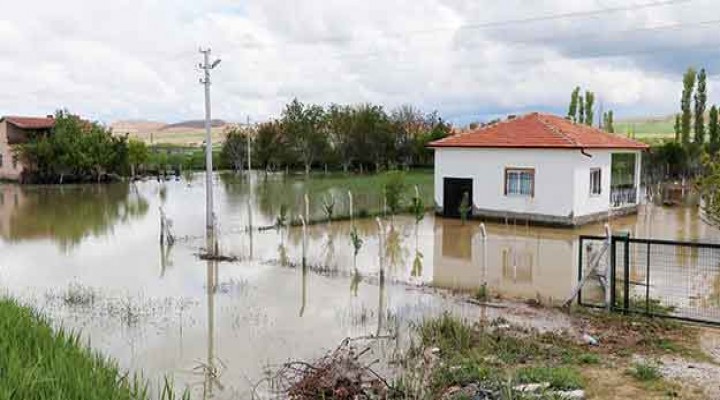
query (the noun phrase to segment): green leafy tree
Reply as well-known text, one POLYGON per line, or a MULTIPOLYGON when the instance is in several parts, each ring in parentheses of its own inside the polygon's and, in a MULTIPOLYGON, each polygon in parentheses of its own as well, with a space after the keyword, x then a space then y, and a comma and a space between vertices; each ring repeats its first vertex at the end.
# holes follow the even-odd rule
POLYGON ((400 163, 407 168, 413 165, 417 157, 415 144, 418 138, 422 137, 427 129, 424 115, 417 109, 410 105, 404 105, 393 111, 390 117, 393 131, 394 131, 396 154, 400 163))
POLYGON ((308 175, 313 164, 327 149, 328 142, 323 128, 324 118, 324 111, 322 107, 315 105, 306 106, 295 98, 293 101, 287 105, 283 112, 282 121, 283 127, 285 132, 288 136, 288 140, 295 154, 304 166, 306 174, 308 175))
POLYGON ((578 99, 578 114, 576 120, 577 123, 584 124, 585 122, 585 102, 583 98, 583 96, 579 96, 578 99))
POLYGON ((676 113, 675 118, 674 130, 675 136, 675 141, 677 142, 681 142, 682 130, 681 115, 676 113))
POLYGON ((614 114, 612 110, 608 110, 610 111, 604 113, 603 118, 603 128, 606 132, 613 133, 615 132, 614 123, 614 114))
POLYGON ((279 166, 284 160, 284 155, 287 150, 287 146, 286 139, 283 134, 282 125, 277 121, 270 121, 259 125, 255 139, 252 143, 253 159, 260 167, 267 171, 275 166, 279 166))
POLYGON ((580 89, 580 87, 575 87, 571 94, 570 102, 568 110, 568 117, 577 122, 578 105, 580 89))
POLYGON ((328 129, 332 148, 345 173, 348 172, 356 156, 354 147, 355 143, 354 134, 358 132, 354 129, 355 121, 355 112, 352 107, 333 104, 328 109, 326 115, 326 125, 328 129))
POLYGON ((585 91, 585 99, 584 114, 585 114, 583 118, 586 125, 591 126, 593 125, 594 117, 594 110, 595 94, 589 91, 585 91))
POLYGON ((696 78, 696 70, 689 67, 683 77, 683 90, 681 100, 681 141, 686 147, 690 142, 690 137, 692 118, 691 102, 696 78))
POLYGON ((244 167, 244 162, 247 151, 248 138, 252 138, 252 128, 244 126, 240 127, 233 127, 228 129, 224 132, 225 138, 221 150, 221 155, 222 165, 229 166, 235 171, 241 171, 244 167))
POLYGON ((702 215, 705 220, 712 225, 720 228, 720 160, 716 157, 710 157, 706 155, 703 160, 704 174, 698 179, 698 186, 702 200, 702 215))
POLYGON ((35 181, 64 183, 66 177, 70 177, 74 180, 99 180, 109 174, 124 174, 128 167, 128 148, 126 136, 113 136, 111 131, 98 123, 86 121, 64 110, 60 110, 55 113, 55 124, 50 135, 35 135, 29 138, 28 142, 18 148, 16 155, 22 160, 35 181))
POLYGON ((720 148, 720 125, 718 113, 718 108, 715 104, 710 108, 709 117, 708 127, 709 139, 709 149, 712 154, 716 154, 720 148))
POLYGON ((695 103, 694 138, 694 142, 698 144, 704 143, 705 139, 705 124, 704 122, 707 98, 707 93, 706 82, 707 76, 704 68, 700 70, 697 76, 697 89, 694 97, 695 103))
POLYGON ((143 142, 139 140, 135 139, 128 139, 128 160, 131 170, 131 176, 135 178, 136 172, 138 167, 144 164, 148 161, 149 157, 149 151, 147 145, 143 142))

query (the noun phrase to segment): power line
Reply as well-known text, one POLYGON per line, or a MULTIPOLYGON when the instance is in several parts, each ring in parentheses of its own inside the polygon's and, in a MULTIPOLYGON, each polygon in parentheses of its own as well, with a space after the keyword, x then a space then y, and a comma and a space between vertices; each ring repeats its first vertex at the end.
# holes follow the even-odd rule
MULTIPOLYGON (((591 17, 592 16, 659 7, 663 7, 690 2, 694 0, 662 0, 640 4, 599 9, 547 15, 516 19, 462 25, 458 27, 446 27, 416 30, 411 30, 388 32, 382 32, 387 37, 398 37, 427 34, 449 31, 469 30, 495 28, 515 25, 559 20, 571 18, 591 17)), ((255 43, 238 43, 239 46, 250 48, 262 48, 277 47, 297 45, 303 46, 323 43, 352 42, 367 40, 366 38, 356 38, 350 35, 340 35, 336 36, 328 36, 311 40, 286 43, 279 45, 271 45, 255 43)))

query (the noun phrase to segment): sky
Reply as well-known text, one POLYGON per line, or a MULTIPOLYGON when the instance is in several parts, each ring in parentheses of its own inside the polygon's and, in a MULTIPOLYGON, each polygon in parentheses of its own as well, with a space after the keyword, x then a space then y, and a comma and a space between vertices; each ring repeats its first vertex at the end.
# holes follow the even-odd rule
POLYGON ((571 90, 576 86, 596 92, 597 104, 621 117, 669 115, 678 111, 683 72, 689 66, 708 68, 709 103, 720 101, 720 1, 714 0, 243 0, 107 0, 0 0, 0 88, 0 115, 46 115, 60 108, 109 124, 117 120, 137 119, 169 122, 204 118, 199 47, 209 47, 222 62, 212 73, 213 117, 234 121, 260 121, 279 116, 285 104, 295 97, 305 103, 378 103, 390 110, 407 103, 427 112, 435 110, 456 125, 534 111, 565 114, 571 90))

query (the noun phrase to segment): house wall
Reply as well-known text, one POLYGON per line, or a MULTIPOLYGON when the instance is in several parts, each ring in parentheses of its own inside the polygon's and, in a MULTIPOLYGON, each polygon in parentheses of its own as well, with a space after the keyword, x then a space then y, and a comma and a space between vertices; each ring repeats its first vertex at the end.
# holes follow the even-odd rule
POLYGON ((23 135, 22 131, 13 126, 6 121, 2 121, 0 124, 0 156, 2 159, 2 163, 0 166, 0 179, 7 180, 19 180, 23 170, 23 165, 18 161, 15 166, 13 162, 14 156, 10 142, 15 142, 23 135))
POLYGON ((636 187, 639 185, 641 155, 639 151, 608 150, 588 150, 589 158, 576 149, 509 149, 487 148, 464 149, 454 148, 437 148, 435 156, 435 201, 437 209, 443 209, 443 181, 445 177, 473 178, 473 203, 476 214, 501 217, 506 213, 512 213, 524 216, 538 216, 537 222, 565 224, 576 224, 575 218, 595 215, 606 212, 610 209, 611 157, 612 153, 631 152, 636 154, 636 187), (535 190, 534 197, 514 197, 504 195, 504 175, 506 167, 535 168, 535 190), (602 192, 597 196, 590 194, 590 172, 592 168, 601 168, 602 192))
MULTIPOLYGON (((585 152, 589 154, 593 157, 580 156, 575 165, 575 185, 574 216, 585 216, 609 211, 610 205, 611 173, 611 166, 612 154, 625 153, 634 153, 636 158, 635 173, 635 186, 639 189, 640 184, 639 181, 641 173, 641 151, 609 150, 589 150, 585 152), (600 195, 596 196, 590 194, 590 170, 594 168, 601 168, 602 191, 600 195)), ((636 196, 639 202, 642 200, 640 196, 636 196)))
POLYGON ((437 148, 435 155, 435 201, 438 208, 443 207, 443 181, 445 177, 473 178, 473 204, 477 213, 504 213, 533 214, 565 218, 571 217, 575 209, 574 204, 575 168, 579 157, 583 157, 578 150, 536 149, 518 149, 478 148, 471 149, 449 148, 437 148), (505 167, 535 168, 535 190, 534 197, 518 197, 504 195, 505 167))

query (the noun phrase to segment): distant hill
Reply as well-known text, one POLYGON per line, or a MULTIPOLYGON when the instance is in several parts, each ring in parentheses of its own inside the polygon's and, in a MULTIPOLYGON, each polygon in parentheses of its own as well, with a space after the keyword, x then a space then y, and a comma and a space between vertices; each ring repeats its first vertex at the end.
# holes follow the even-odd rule
MULTIPOLYGON (((176 123, 168 124, 161 128, 161 130, 173 130, 178 128, 201 129, 205 128, 205 120, 189 120, 176 123)), ((211 127, 215 128, 219 127, 223 127, 227 125, 226 121, 219 119, 211 119, 211 127)))
MULTIPOLYGON (((150 144, 171 144, 183 146, 201 146, 204 140, 204 120, 191 120, 168 124, 163 122, 143 120, 123 120, 114 122, 110 126, 115 134, 126 134, 150 144)), ((220 119, 213 119, 211 124, 213 139, 216 143, 220 143, 224 138, 223 131, 230 123, 220 119)))

